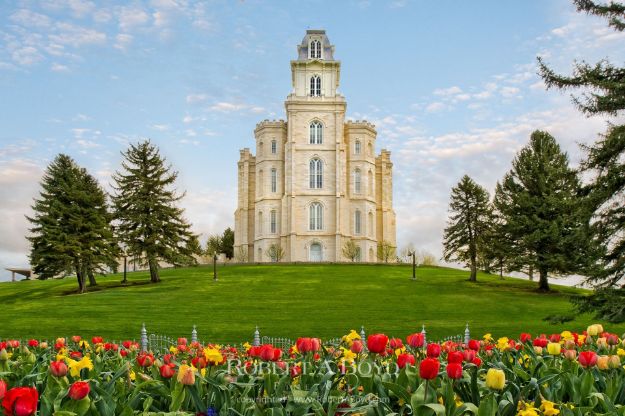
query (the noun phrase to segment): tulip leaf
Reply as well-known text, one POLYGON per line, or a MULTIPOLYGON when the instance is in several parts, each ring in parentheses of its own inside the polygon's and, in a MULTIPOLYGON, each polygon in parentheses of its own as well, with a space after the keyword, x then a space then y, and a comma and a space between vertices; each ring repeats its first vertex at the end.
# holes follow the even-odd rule
POLYGON ((433 414, 437 416, 445 416, 445 408, 443 405, 436 403, 424 403, 426 404, 421 404, 417 406, 417 407, 413 409, 413 413, 418 416, 429 416, 433 414))
POLYGON ((486 396, 482 398, 480 405, 478 409, 478 416, 496 416, 498 408, 497 402, 492 392, 486 396))
POLYGON ((472 403, 463 403, 462 405, 457 408, 456 409, 453 415, 456 416, 463 416, 468 414, 477 415, 479 411, 477 407, 472 403))

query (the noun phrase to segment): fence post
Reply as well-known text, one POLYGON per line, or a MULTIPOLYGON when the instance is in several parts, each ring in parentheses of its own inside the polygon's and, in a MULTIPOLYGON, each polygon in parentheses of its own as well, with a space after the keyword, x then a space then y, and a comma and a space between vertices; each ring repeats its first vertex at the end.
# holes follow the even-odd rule
POLYGON ((196 327, 194 324, 193 327, 191 335, 191 342, 193 343, 197 342, 197 332, 196 327))
POLYGON ((142 352, 147 352, 148 350, 148 340, 147 331, 145 325, 145 323, 143 323, 141 331, 141 348, 142 352))
POLYGON ((254 333, 253 344, 255 346, 259 346, 260 344, 260 334, 258 326, 257 325, 254 333))
POLYGON ((365 342, 366 342, 366 335, 365 331, 364 326, 361 326, 360 336, 362 341, 365 342))
POLYGON ((427 345, 426 334, 425 326, 423 325, 422 324, 422 329, 421 333, 423 334, 423 341, 424 341, 423 343, 424 347, 427 345))
POLYGON ((468 323, 467 321, 464 333, 464 341, 467 346, 470 340, 470 332, 468 323))

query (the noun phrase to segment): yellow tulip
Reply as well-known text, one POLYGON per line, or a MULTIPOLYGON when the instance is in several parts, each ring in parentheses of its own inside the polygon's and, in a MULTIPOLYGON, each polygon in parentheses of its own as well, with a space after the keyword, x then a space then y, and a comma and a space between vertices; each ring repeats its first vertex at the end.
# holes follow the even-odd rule
POLYGON ((615 369, 620 367, 621 366, 621 362, 619 356, 615 355, 610 355, 608 361, 609 367, 615 369))
POLYGON ((497 369, 492 368, 487 371, 486 378, 486 385, 490 388, 496 390, 502 390, 505 385, 505 374, 503 370, 497 369))
POLYGON ((184 385, 193 385, 195 382, 195 369, 192 367, 185 364, 180 366, 177 378, 178 382, 184 385))
POLYGON ((559 343, 550 342, 547 346, 548 353, 551 355, 560 355, 561 351, 561 344, 559 343))
POLYGON ((553 416, 557 415, 561 412, 553 406, 555 406, 555 404, 554 403, 546 400, 543 400, 541 405, 540 408, 545 416, 553 416))
POLYGON ((602 355, 598 357, 597 362, 597 367, 601 370, 608 370, 609 368, 609 357, 605 355, 602 355))
POLYGON ((606 348, 607 350, 608 346, 607 339, 604 337, 597 339, 596 343, 599 348, 606 348))
POLYGON ((534 352, 538 355, 542 355, 543 351, 543 348, 539 346, 534 346, 534 352))
POLYGON ((587 329, 587 334, 590 336, 596 336, 603 332, 604 331, 602 325, 600 324, 592 324, 594 325, 590 325, 587 329))

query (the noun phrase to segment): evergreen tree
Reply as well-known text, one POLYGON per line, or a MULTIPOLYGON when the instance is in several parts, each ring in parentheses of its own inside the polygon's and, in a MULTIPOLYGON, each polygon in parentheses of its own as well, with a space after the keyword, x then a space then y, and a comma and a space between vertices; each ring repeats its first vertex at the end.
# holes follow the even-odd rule
POLYGON ((212 259, 216 255, 220 254, 222 251, 222 237, 217 234, 213 234, 208 237, 206 244, 206 248, 203 252, 212 259))
MULTIPOLYGON (((586 201, 590 212, 591 232, 598 247, 596 263, 587 270, 589 281, 599 288, 625 288, 625 125, 609 125, 607 133, 591 146, 584 146, 588 156, 582 164, 582 169, 592 176, 591 182, 585 187, 586 201)), ((580 111, 588 116, 600 114, 616 116, 622 115, 625 108, 625 68, 612 65, 608 60, 603 60, 593 65, 583 61, 575 64, 572 76, 558 75, 539 59, 540 73, 548 88, 569 89, 582 89, 587 92, 572 98, 580 111)), ((606 18, 609 26, 618 32, 625 30, 625 4, 614 2, 603 4, 587 0, 574 0, 577 10, 606 18)), ((610 296, 610 290, 601 296, 610 296)), ((621 294, 621 301, 625 302, 625 297, 621 294)))
POLYGON ((449 210, 450 214, 444 233, 443 248, 443 256, 446 261, 456 261, 465 263, 470 269, 470 281, 477 281, 478 251, 489 222, 489 196, 487 191, 471 179, 468 175, 464 175, 456 187, 452 188, 449 210))
POLYGON ((191 232, 190 225, 183 217, 183 210, 175 205, 185 194, 179 195, 172 189, 178 174, 165 164, 165 160, 159 153, 157 147, 147 141, 131 144, 129 149, 123 153, 122 169, 113 175, 115 194, 113 198, 118 237, 126 245, 128 254, 149 267, 152 282, 159 282, 159 260, 177 266, 196 263, 194 255, 198 254, 197 236, 191 232))
POLYGON ((110 224, 110 215, 107 209, 106 195, 97 182, 85 169, 79 167, 69 156, 60 153, 48 167, 41 183, 42 189, 33 206, 34 216, 27 218, 33 225, 29 239, 32 244, 30 259, 34 272, 44 279, 53 277, 71 270, 76 273, 80 294, 86 290, 85 282, 88 277, 92 285, 96 284, 94 273, 101 270, 105 266, 110 266, 115 260, 117 249, 110 224))
POLYGON ((584 241, 586 229, 579 194, 580 184, 575 171, 569 167, 568 155, 562 152, 554 138, 546 132, 536 131, 531 134, 530 143, 519 152, 512 163, 512 168, 496 188, 495 207, 502 214, 509 237, 508 251, 513 253, 518 266, 525 265, 533 267, 539 274, 539 290, 549 291, 548 277, 549 273, 567 273, 580 272, 585 252, 584 241))
POLYGON ((221 251, 225 254, 228 259, 232 259, 234 256, 234 231, 229 227, 225 229, 223 234, 221 238, 221 251))

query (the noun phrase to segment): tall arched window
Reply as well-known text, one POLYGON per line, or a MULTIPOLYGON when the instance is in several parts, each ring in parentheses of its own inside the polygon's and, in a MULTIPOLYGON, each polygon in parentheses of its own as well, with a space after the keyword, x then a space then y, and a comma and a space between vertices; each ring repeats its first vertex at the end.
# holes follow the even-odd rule
POLYGON ((271 152, 272 154, 276 154, 277 152, 277 142, 275 139, 271 141, 271 152))
POLYGON ((374 192, 373 183, 373 175, 371 170, 370 169, 367 173, 368 188, 368 192, 369 196, 373 196, 374 192))
POLYGON ((274 234, 277 232, 277 214, 276 210, 272 210, 270 213, 270 231, 273 235, 274 234))
POLYGON ((310 82, 310 96, 317 97, 321 96, 321 78, 317 75, 315 75, 311 77, 310 82))
POLYGON ((359 168, 356 168, 354 172, 354 193, 358 194, 361 193, 361 172, 359 168))
POLYGON ((310 128, 309 143, 312 144, 322 144, 323 142, 323 126, 321 122, 319 121, 314 121, 310 123, 310 128))
POLYGON ((373 213, 370 211, 368 215, 367 234, 372 237, 374 236, 373 217, 373 213))
POLYGON ((263 214, 264 213, 260 212, 258 214, 258 222, 257 226, 258 234, 260 237, 263 233, 263 214))
POLYGON ((323 206, 318 202, 313 202, 309 207, 309 230, 314 231, 318 231, 323 229, 323 206))
POLYGON ((356 140, 354 148, 354 153, 358 155, 361 153, 361 142, 360 140, 356 140))
POLYGON ((361 234, 361 212, 360 210, 356 210, 355 212, 354 219, 354 230, 355 234, 361 234))
POLYGON ((357 262, 361 262, 362 260, 361 247, 357 245, 356 250, 354 261, 357 262))
POLYGON ((312 189, 321 189, 323 186, 323 164, 321 160, 322 159, 314 158, 310 160, 309 169, 309 187, 312 189))
POLYGON ((276 168, 272 168, 271 171, 271 192, 273 193, 277 192, 277 170, 276 168))
POLYGON ((263 190, 264 184, 264 174, 263 170, 260 170, 258 176, 258 194, 260 195, 264 194, 264 188, 263 190))
POLYGON ((310 58, 315 59, 321 59, 321 44, 319 40, 312 40, 310 44, 310 58))
POLYGON ((368 154, 369 156, 373 156, 373 147, 370 141, 367 146, 368 148, 368 154))
POLYGON ((261 142, 259 142, 257 152, 259 157, 263 155, 263 150, 264 144, 261 140, 261 142))

